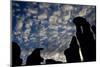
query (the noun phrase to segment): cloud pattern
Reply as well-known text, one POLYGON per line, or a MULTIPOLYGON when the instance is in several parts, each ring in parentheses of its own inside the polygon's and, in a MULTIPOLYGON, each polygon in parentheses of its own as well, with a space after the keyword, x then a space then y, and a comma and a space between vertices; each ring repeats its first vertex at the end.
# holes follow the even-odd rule
POLYGON ((13 1, 12 4, 12 40, 17 42, 21 48, 21 57, 24 61, 23 60, 23 64, 25 64, 25 61, 28 55, 30 55, 32 51, 36 48, 44 48, 43 52, 42 50, 41 52, 41 56, 45 59, 54 59, 58 61, 66 62, 66 60, 64 54, 63 55, 64 50, 70 47, 70 42, 73 35, 75 35, 76 31, 76 28, 72 21, 74 17, 80 16, 84 17, 89 21, 91 25, 95 25, 96 24, 95 21, 96 20, 95 17, 96 8, 95 6, 85 5, 77 5, 65 4, 53 3, 49 3, 31 2, 13 1))

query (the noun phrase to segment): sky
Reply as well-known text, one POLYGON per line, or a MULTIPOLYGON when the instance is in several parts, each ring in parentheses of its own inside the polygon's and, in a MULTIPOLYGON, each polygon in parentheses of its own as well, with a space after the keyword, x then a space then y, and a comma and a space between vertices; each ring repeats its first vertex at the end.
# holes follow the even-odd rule
POLYGON ((43 52, 42 50, 41 53, 41 57, 42 55, 44 59, 49 59, 47 58, 54 59, 60 61, 66 62, 66 60, 64 54, 63 55, 64 50, 70 47, 70 45, 69 45, 73 35, 74 36, 75 36, 76 30, 76 28, 73 22, 72 21, 74 17, 80 16, 86 18, 89 22, 91 26, 94 25, 96 25, 96 7, 91 5, 82 5, 66 4, 54 3, 50 3, 32 2, 16 1, 12 1, 12 41, 17 42, 20 47, 22 52, 21 53, 21 58, 24 59, 24 62, 23 62, 25 65, 25 59, 26 59, 28 55, 30 55, 32 51, 36 48, 44 48, 43 52))

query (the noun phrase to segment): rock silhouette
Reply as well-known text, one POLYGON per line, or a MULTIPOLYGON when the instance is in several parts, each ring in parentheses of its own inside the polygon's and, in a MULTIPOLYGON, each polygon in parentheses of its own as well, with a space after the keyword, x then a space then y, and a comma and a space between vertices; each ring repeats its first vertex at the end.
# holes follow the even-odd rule
POLYGON ((46 59, 46 64, 54 64, 63 63, 60 61, 56 61, 52 59, 46 59))
MULTIPOLYGON (((77 38, 80 44, 81 49, 84 60, 84 62, 89 61, 95 61, 96 59, 96 41, 93 36, 93 33, 91 31, 91 27, 89 23, 90 22, 86 22, 88 21, 84 18, 80 17, 75 17, 77 18, 74 18, 73 22, 75 23, 77 32, 76 33, 77 38)), ((93 30, 96 34, 96 30, 95 32, 96 28, 94 27, 92 27, 93 30)))
POLYGON ((13 42, 12 43, 12 65, 13 67, 16 66, 20 66, 22 63, 22 58, 21 60, 20 55, 21 51, 20 48, 17 43, 13 42))
POLYGON ((27 60, 26 65, 40 65, 41 63, 42 61, 43 63, 43 59, 40 55, 40 50, 43 50, 43 48, 36 48, 32 53, 30 56, 28 56, 27 60))
POLYGON ((96 28, 93 24, 92 27, 91 27, 94 33, 95 35, 96 33, 96 28))
POLYGON ((79 47, 77 43, 76 37, 74 35, 70 44, 70 48, 66 49, 64 52, 64 53, 66 57, 67 63, 78 62, 80 62, 81 61, 79 53, 79 47))

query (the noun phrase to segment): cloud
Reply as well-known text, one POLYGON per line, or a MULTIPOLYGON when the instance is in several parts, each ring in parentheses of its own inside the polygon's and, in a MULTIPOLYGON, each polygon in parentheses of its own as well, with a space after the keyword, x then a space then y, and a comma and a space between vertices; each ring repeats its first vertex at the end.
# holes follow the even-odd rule
POLYGON ((60 16, 61 15, 61 11, 54 11, 53 14, 55 16, 60 16))
POLYGON ((41 20, 47 19, 48 16, 47 13, 43 13, 43 14, 38 15, 38 19, 41 20))
POLYGON ((21 30, 23 26, 23 21, 20 19, 17 21, 16 30, 21 30))
POLYGON ((46 35, 46 31, 44 30, 40 30, 39 32, 39 36, 45 36, 46 35))
POLYGON ((59 19, 58 17, 58 21, 57 19, 58 23, 63 23, 61 16, 59 19))
POLYGON ((25 30, 23 32, 23 36, 24 42, 28 42, 29 40, 29 38, 31 30, 32 23, 30 19, 28 19, 25 23, 25 30))
POLYGON ((82 9, 79 13, 79 16, 85 16, 87 13, 87 8, 82 9))
POLYGON ((32 24, 32 22, 30 20, 25 23, 25 28, 28 28, 26 29, 31 28, 32 24))
POLYGON ((23 25, 23 19, 24 18, 20 17, 17 19, 16 30, 16 34, 15 32, 16 35, 21 34, 21 32, 23 25))
POLYGON ((71 17, 71 11, 69 11, 68 14, 67 14, 63 16, 61 17, 63 17, 63 21, 65 21, 65 22, 69 20, 71 17))
POLYGON ((49 20, 49 24, 52 25, 57 25, 57 18, 58 20, 57 16, 51 15, 53 16, 50 16, 49 20))
POLYGON ((28 8, 28 12, 32 14, 37 14, 38 13, 37 9, 28 8))
POLYGON ((49 8, 50 5, 47 3, 43 3, 38 6, 42 9, 45 8, 49 8))
POLYGON ((58 26, 54 25, 49 25, 49 29, 53 31, 53 30, 57 31, 58 30, 58 26))
POLYGON ((62 7, 64 12, 73 10, 73 6, 69 5, 63 5, 63 7, 62 7))
POLYGON ((28 17, 32 15, 33 13, 34 15, 38 14, 38 10, 36 9, 28 8, 24 8, 25 13, 26 11, 26 16, 28 17))
POLYGON ((42 41, 47 39, 48 37, 47 36, 43 36, 40 40, 42 43, 42 41))
POLYGON ((41 55, 44 59, 53 59, 57 61, 66 62, 66 58, 64 54, 62 53, 55 52, 49 53, 44 53, 41 51, 42 52, 41 55))

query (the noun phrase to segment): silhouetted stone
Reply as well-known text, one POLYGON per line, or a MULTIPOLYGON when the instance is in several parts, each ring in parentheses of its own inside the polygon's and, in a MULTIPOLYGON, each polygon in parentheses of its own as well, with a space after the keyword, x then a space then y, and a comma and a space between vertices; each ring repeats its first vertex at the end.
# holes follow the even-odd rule
POLYGON ((42 61, 43 63, 43 59, 40 55, 40 50, 43 50, 43 48, 36 48, 32 53, 30 56, 28 56, 27 60, 26 65, 40 65, 41 63, 42 61))
POLYGON ((91 27, 95 35, 96 33, 96 27, 94 25, 91 27))
POLYGON ((77 32, 76 31, 76 35, 80 44, 81 50, 82 50, 82 54, 84 59, 84 61, 95 61, 96 59, 96 42, 94 41, 96 41, 93 36, 93 34, 90 29, 90 25, 85 18, 79 17, 75 17, 77 18, 74 18, 73 22, 75 23, 77 32))
POLYGON ((21 60, 20 55, 21 51, 20 48, 17 43, 13 42, 12 43, 12 65, 13 67, 16 66, 20 66, 22 63, 22 58, 21 60))
POLYGON ((46 64, 54 64, 63 63, 60 61, 56 61, 52 59, 47 59, 46 62, 46 64))
POLYGON ((79 47, 77 43, 76 37, 74 35, 70 44, 70 48, 66 49, 64 52, 64 53, 66 57, 67 63, 76 62, 80 62, 81 61, 79 53, 79 47))

